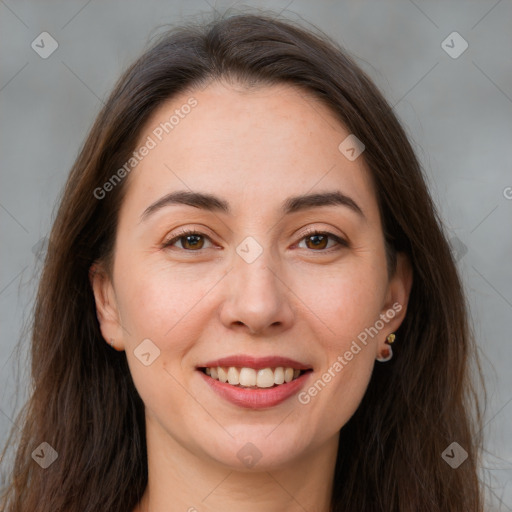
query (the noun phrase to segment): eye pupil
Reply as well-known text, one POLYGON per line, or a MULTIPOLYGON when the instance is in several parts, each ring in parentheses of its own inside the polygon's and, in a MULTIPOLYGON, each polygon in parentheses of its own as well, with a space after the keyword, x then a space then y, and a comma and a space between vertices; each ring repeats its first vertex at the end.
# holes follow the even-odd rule
POLYGON ((188 235, 184 237, 186 241, 186 244, 188 244, 192 246, 193 247, 197 247, 200 242, 201 241, 197 240, 201 238, 201 235, 188 235), (195 239, 195 241, 190 242, 190 239, 195 239))
MULTIPOLYGON (((318 248, 319 247, 323 244, 325 245, 325 241, 327 240, 327 236, 320 234, 313 234, 315 235, 310 235, 308 238, 309 241, 316 240, 312 242, 314 246, 314 247, 318 248)), ((324 246, 320 247, 323 248, 323 247, 324 246)))

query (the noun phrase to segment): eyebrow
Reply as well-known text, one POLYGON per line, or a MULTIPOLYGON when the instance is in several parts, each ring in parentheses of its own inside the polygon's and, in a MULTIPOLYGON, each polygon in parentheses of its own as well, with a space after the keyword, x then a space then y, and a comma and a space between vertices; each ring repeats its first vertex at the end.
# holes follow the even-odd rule
MULTIPOLYGON (((221 198, 211 194, 183 190, 171 192, 159 199, 148 207, 141 215, 141 222, 157 211, 167 206, 174 205, 186 205, 209 211, 230 214, 232 211, 228 202, 221 198)), ((313 208, 328 206, 344 206, 351 210, 363 219, 367 220, 360 206, 350 197, 338 191, 330 191, 328 192, 308 194, 290 197, 283 201, 281 208, 281 212, 286 215, 313 208)))

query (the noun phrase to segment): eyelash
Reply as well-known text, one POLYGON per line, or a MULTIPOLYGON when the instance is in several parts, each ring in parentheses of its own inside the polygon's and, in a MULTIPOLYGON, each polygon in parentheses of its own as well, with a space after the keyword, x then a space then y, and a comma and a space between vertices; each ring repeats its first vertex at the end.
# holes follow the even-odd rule
MULTIPOLYGON (((339 246, 347 248, 349 247, 349 243, 344 239, 329 232, 312 229, 305 232, 298 242, 300 242, 309 237, 317 235, 326 236, 337 242, 339 246)), ((162 244, 162 248, 168 248, 174 244, 177 241, 188 236, 201 236, 206 238, 211 241, 209 236, 194 230, 187 229, 180 232, 171 239, 162 244)), ((310 250, 311 252, 328 253, 333 251, 333 248, 314 251, 316 250, 310 250)), ((202 249, 197 250, 181 249, 182 250, 189 253, 200 252, 202 249)), ((334 248, 334 250, 339 250, 339 248, 334 248)))

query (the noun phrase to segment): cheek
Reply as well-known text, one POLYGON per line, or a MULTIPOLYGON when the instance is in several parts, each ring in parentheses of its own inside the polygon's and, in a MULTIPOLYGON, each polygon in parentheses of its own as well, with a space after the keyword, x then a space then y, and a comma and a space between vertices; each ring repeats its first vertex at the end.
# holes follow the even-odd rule
POLYGON ((369 347, 362 348, 361 352, 353 356, 352 360, 346 363, 342 370, 337 373, 333 370, 334 376, 328 385, 332 385, 332 390, 329 396, 325 402, 325 413, 328 417, 335 418, 334 423, 340 428, 348 422, 359 406, 367 389, 372 373, 374 365, 374 357, 370 352, 369 347))
POLYGON ((201 268, 197 265, 186 266, 182 265, 178 267, 168 262, 149 263, 141 260, 124 261, 120 259, 118 267, 119 278, 116 286, 118 303, 121 315, 124 320, 132 342, 141 337, 153 337, 163 344, 169 336, 175 337, 171 333, 183 330, 184 320, 198 315, 196 307, 204 298, 219 279, 212 270, 208 271, 206 265, 201 268))
POLYGON ((374 324, 380 313, 385 292, 385 276, 380 265, 364 264, 355 258, 351 258, 339 265, 334 269, 327 272, 323 269, 311 269, 307 272, 297 272, 295 276, 291 287, 309 309, 311 314, 317 317, 325 327, 325 332, 332 334, 327 338, 333 338, 332 347, 342 349, 347 339, 355 337, 366 328, 374 324))
POLYGON ((304 402, 312 411, 318 409, 323 411, 319 416, 328 415, 337 429, 345 424, 358 407, 367 388, 375 362, 375 345, 378 339, 370 329, 379 318, 385 291, 386 278, 383 273, 385 269, 377 262, 369 262, 365 265, 347 261, 346 268, 340 268, 327 276, 318 272, 309 282, 315 282, 319 285, 312 288, 301 284, 301 291, 297 294, 302 297, 308 293, 307 305, 311 305, 312 315, 322 321, 317 323, 316 339, 322 344, 323 355, 321 372, 302 397, 304 402))
POLYGON ((190 396, 182 390, 189 388, 190 368, 182 366, 188 353, 194 346, 195 340, 200 339, 208 318, 208 292, 218 279, 206 274, 202 276, 195 272, 182 271, 165 265, 154 266, 147 264, 137 266, 131 263, 130 270, 120 261, 119 270, 127 277, 118 281, 118 302, 125 328, 125 348, 131 374, 138 392, 150 412, 162 410, 163 404, 172 402, 173 407, 166 412, 170 420, 179 420, 179 413, 190 401, 190 396), (137 356, 142 341, 148 339, 156 345, 158 356, 146 367, 137 356))

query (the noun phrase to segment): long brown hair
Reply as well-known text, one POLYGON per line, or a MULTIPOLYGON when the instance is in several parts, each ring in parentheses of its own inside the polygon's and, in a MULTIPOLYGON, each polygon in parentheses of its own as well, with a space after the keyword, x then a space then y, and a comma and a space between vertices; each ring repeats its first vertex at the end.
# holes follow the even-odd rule
POLYGON ((368 77, 333 40, 272 16, 245 14, 218 19, 202 25, 188 25, 166 33, 124 73, 98 116, 71 171, 51 234, 35 306, 31 350, 32 394, 16 423, 22 425, 11 480, 3 497, 2 512, 64 512, 130 511, 138 504, 147 484, 147 460, 143 403, 135 389, 124 352, 115 352, 101 337, 88 273, 93 262, 111 260, 119 210, 126 187, 122 181, 100 201, 93 195, 129 158, 149 116, 166 100, 183 91, 207 84, 211 79, 232 78, 243 84, 287 83, 303 89, 325 103, 365 145, 364 158, 373 180, 384 229, 390 272, 394 272, 398 250, 407 253, 415 273, 406 316, 397 333, 392 361, 376 366, 361 405, 341 431, 331 506, 332 512, 377 511, 482 512, 483 493, 478 473, 481 444, 481 411, 473 375, 481 375, 461 283, 441 221, 430 196, 417 158, 392 109, 368 77), (30 456, 40 442, 47 442, 59 453, 55 463, 43 470, 30 456), (469 454, 466 460, 455 470, 440 455, 455 441, 469 454))

